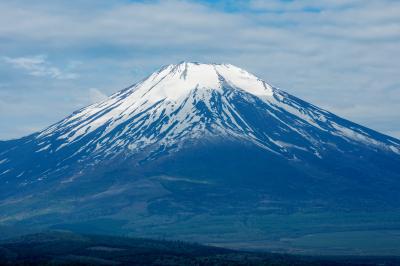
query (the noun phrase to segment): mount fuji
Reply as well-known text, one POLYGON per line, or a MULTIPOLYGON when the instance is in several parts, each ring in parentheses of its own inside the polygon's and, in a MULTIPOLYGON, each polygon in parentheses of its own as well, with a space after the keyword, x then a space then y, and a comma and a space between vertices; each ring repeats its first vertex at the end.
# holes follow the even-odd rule
MULTIPOLYGON (((151 234, 165 237, 165 232, 180 223, 208 225, 219 223, 202 217, 258 217, 260 221, 267 214, 287 214, 301 212, 345 212, 397 210, 400 205, 400 140, 348 121, 272 86, 244 70, 229 64, 207 64, 184 62, 166 66, 139 82, 110 96, 105 100, 81 109, 62 120, 37 133, 18 139, 0 142, 0 224, 25 224, 41 227, 57 226, 95 220, 120 222, 119 229, 130 234, 151 234)), ((191 237, 208 234, 194 227, 184 227, 191 237)), ((262 228, 253 224, 251 228, 262 228)))

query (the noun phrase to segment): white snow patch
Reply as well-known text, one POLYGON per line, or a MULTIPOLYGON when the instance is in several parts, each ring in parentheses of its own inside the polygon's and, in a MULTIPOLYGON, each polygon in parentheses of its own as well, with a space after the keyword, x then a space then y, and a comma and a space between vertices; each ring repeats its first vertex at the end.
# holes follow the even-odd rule
POLYGON ((11 169, 8 169, 6 170, 1 173, 0 174, 1 175, 3 175, 11 171, 11 169))
POLYGON ((18 176, 17 174, 17 178, 22 176, 25 172, 24 170, 23 172, 21 172, 18 176))
POLYGON ((45 147, 43 147, 36 151, 34 152, 39 152, 47 150, 51 145, 52 144, 50 144, 46 145, 45 147))

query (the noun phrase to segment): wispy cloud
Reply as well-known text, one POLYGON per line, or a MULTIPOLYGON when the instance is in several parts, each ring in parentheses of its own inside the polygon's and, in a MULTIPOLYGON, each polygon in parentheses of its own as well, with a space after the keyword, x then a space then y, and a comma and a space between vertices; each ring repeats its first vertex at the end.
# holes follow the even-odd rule
POLYGON ((89 96, 91 103, 94 103, 102 101, 106 99, 107 97, 107 95, 103 93, 103 92, 96 88, 90 88, 89 91, 89 96))
POLYGON ((72 73, 61 69, 52 65, 52 64, 48 62, 46 56, 42 55, 35 55, 37 56, 21 57, 13 57, 15 58, 7 57, 3 57, 3 61, 9 64, 18 69, 25 70, 29 75, 39 77, 47 77, 57 79, 75 79, 79 76, 75 73, 72 73))

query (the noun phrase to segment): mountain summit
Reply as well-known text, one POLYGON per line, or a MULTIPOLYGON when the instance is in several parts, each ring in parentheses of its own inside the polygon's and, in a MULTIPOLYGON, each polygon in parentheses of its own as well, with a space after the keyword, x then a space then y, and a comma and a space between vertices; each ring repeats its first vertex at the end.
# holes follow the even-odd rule
POLYGON ((330 113, 294 97, 270 85, 246 71, 232 65, 224 64, 205 64, 184 62, 176 65, 168 65, 136 84, 111 96, 106 100, 84 108, 41 132, 33 137, 38 146, 34 153, 54 153, 59 154, 65 151, 69 157, 95 156, 101 158, 123 154, 130 155, 151 145, 167 150, 178 148, 184 139, 203 139, 209 137, 220 137, 236 139, 250 142, 266 150, 290 159, 296 159, 296 153, 309 153, 321 159, 326 150, 337 149, 333 144, 339 142, 347 142, 378 150, 400 154, 400 145, 398 140, 381 135, 337 117, 330 113), (77 147, 72 149, 68 153, 68 147, 77 147))
MULTIPOLYGON (((257 141, 253 131, 236 109, 236 107, 230 103, 230 99, 236 95, 264 99, 273 99, 274 92, 272 87, 248 72, 231 65, 204 64, 183 62, 177 65, 168 65, 137 84, 113 95, 103 102, 92 105, 79 111, 61 122, 54 125, 41 133, 38 138, 44 139, 55 134, 64 143, 54 148, 59 149, 77 141, 102 127, 102 134, 96 137, 96 152, 104 148, 108 150, 112 147, 119 151, 126 148, 132 149, 139 148, 156 143, 171 146, 184 137, 200 136, 207 133, 214 134, 225 134, 233 136, 239 135, 257 141)), ((53 142, 44 141, 42 145, 46 147, 53 142)))
POLYGON ((0 142, 0 220, 4 222, 23 221, 53 225, 64 219, 79 221, 96 217, 123 217, 134 224, 138 215, 155 218, 168 217, 187 215, 256 213, 261 210, 287 211, 306 208, 355 209, 394 208, 400 204, 400 141, 339 117, 276 88, 244 70, 229 64, 205 64, 184 62, 179 64, 166 66, 134 85, 112 95, 108 99, 81 109, 44 130, 20 139, 0 142))

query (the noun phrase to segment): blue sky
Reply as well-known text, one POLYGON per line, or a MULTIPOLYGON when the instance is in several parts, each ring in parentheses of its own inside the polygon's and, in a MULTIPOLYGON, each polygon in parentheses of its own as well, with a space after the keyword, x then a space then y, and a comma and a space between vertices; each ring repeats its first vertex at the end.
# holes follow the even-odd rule
POLYGON ((275 86, 346 118, 395 137, 400 137, 400 1, 384 0, 322 0, 284 1, 280 0, 204 1, 177 1, 79 0, 63 1, 59 0, 25 1, 0 1, 0 139, 16 138, 39 130, 61 119, 75 110, 98 100, 137 81, 163 65, 182 61, 217 62, 232 63, 253 73, 275 86))

